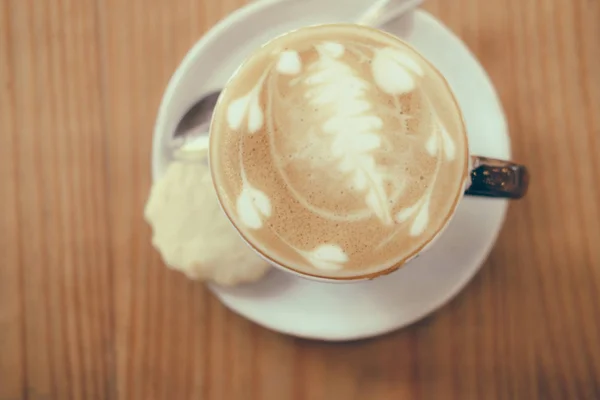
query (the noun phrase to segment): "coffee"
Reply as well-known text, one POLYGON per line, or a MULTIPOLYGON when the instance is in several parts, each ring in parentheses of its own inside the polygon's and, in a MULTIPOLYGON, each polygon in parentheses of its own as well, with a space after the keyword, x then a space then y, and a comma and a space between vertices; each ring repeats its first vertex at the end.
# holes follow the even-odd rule
POLYGON ((395 269, 417 253, 445 226, 460 199, 467 174, 467 143, 463 121, 457 104, 445 80, 436 69, 400 39, 371 28, 348 24, 334 24, 308 27, 282 35, 257 50, 235 73, 222 93, 211 124, 210 155, 213 178, 224 210, 248 243, 264 256, 278 264, 309 275, 340 279, 375 275, 395 269))

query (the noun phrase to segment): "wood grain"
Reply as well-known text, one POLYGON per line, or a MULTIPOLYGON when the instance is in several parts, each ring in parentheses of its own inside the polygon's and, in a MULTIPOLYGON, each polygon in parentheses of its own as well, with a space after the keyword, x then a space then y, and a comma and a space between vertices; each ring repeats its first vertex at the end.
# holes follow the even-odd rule
POLYGON ((149 164, 152 125, 165 84, 188 48, 218 20, 245 3, 241 0, 126 0, 1 0, 0 5, 0 363, 0 400, 33 399, 257 399, 600 399, 600 37, 600 2, 596 0, 429 0, 425 7, 455 31, 480 59, 496 85, 509 121, 515 159, 529 164, 533 178, 528 198, 512 205, 499 241, 481 272, 460 296, 434 315, 406 329, 377 339, 346 344, 330 344, 299 340, 267 331, 229 312, 201 286, 165 268, 150 245, 150 233, 141 216, 150 185, 149 164))

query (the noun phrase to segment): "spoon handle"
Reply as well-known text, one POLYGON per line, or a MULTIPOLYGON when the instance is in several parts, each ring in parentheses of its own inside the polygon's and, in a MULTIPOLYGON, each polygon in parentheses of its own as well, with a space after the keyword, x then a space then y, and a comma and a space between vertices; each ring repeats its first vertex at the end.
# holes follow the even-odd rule
POLYGON ((376 26, 381 25, 387 22, 385 15, 389 15, 393 8, 392 16, 386 18, 393 18, 419 6, 424 0, 378 0, 370 7, 367 10, 356 22, 361 25, 372 26, 376 26))

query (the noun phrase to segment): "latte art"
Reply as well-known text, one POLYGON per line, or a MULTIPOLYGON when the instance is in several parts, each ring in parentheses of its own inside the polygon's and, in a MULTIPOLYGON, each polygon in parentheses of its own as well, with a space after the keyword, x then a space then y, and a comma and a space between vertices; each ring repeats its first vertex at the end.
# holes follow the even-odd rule
POLYGON ((330 25, 302 29, 272 40, 245 63, 227 85, 216 110, 211 127, 211 154, 214 179, 225 210, 243 236, 261 253, 281 265, 314 275, 342 277, 376 273, 400 265, 432 239, 443 226, 456 205, 466 173, 466 139, 458 108, 443 78, 413 50, 397 39, 376 30, 350 25, 330 25))

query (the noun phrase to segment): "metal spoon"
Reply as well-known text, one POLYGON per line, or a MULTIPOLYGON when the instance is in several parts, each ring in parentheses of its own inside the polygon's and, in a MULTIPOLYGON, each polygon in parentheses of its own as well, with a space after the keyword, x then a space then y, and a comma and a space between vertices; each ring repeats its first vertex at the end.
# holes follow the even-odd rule
POLYGON ((212 115, 220 94, 222 90, 217 90, 209 93, 203 97, 189 108, 177 125, 169 146, 174 151, 182 147, 189 140, 199 135, 207 135, 212 115))
MULTIPOLYGON (((168 145, 173 153, 184 146, 183 145, 201 135, 208 135, 209 126, 213 111, 218 100, 221 90, 217 90, 210 92, 199 100, 188 109, 176 127, 172 139, 168 145)), ((395 0, 379 0, 374 4, 358 19, 357 23, 362 25, 375 26, 381 25, 388 21, 384 17, 388 8, 396 2, 395 0)), ((402 4, 398 5, 397 9, 393 16, 395 18, 417 7, 424 0, 405 0, 402 4)))

